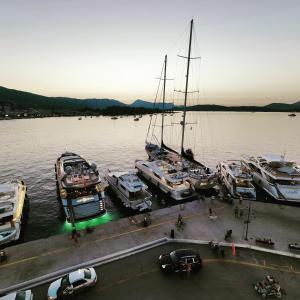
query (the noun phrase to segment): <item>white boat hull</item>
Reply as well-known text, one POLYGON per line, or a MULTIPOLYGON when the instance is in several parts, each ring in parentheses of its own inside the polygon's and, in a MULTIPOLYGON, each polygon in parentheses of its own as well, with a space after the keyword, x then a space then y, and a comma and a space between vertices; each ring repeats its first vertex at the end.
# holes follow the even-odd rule
POLYGON ((294 202, 300 202, 300 187, 299 185, 291 186, 286 186, 277 184, 277 185, 271 183, 267 181, 267 179, 255 172, 253 172, 253 179, 256 184, 264 190, 264 191, 277 200, 282 200, 294 202))
POLYGON ((171 198, 176 201, 180 201, 189 199, 196 196, 195 195, 195 194, 191 189, 187 188, 185 190, 181 190, 177 191, 168 186, 168 185, 161 182, 153 175, 151 173, 147 172, 141 167, 137 164, 136 167, 141 175, 142 176, 153 184, 157 187, 164 193, 171 198))

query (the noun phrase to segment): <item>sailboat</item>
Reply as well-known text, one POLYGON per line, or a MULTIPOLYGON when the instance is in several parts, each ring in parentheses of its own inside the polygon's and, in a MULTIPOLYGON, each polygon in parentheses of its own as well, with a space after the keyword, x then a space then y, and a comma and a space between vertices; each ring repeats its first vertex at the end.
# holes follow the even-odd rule
POLYGON ((146 141, 145 149, 148 155, 150 161, 163 160, 173 165, 179 171, 183 171, 187 173, 189 178, 189 181, 195 190, 211 190, 217 183, 217 179, 216 172, 196 160, 195 160, 193 152, 191 149, 185 149, 184 144, 186 125, 187 98, 189 81, 190 65, 191 58, 191 50, 193 30, 193 20, 191 20, 190 29, 188 53, 187 57, 183 56, 179 56, 187 59, 187 66, 185 87, 184 96, 184 102, 182 120, 179 124, 182 126, 181 139, 181 149, 180 154, 176 151, 164 144, 163 136, 164 132, 165 99, 166 78, 167 60, 167 56, 165 56, 164 66, 163 89, 163 106, 162 113, 161 136, 161 141, 160 145, 149 142, 146 141))

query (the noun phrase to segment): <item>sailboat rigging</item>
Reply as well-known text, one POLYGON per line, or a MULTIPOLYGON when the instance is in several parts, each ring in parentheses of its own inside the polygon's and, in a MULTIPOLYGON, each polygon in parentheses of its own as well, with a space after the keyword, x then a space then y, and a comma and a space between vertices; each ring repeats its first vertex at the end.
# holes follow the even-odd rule
POLYGON ((185 91, 176 90, 174 91, 184 93, 184 100, 182 121, 180 123, 182 129, 181 134, 181 140, 180 153, 165 145, 164 140, 164 136, 165 98, 166 82, 167 56, 165 56, 164 65, 163 88, 163 103, 161 137, 161 141, 160 146, 152 143, 147 143, 145 148, 150 161, 163 160, 175 166, 180 171, 187 172, 189 176, 189 181, 191 182, 195 189, 202 190, 212 189, 216 184, 216 173, 212 170, 194 159, 193 151, 190 149, 185 150, 184 146, 186 126, 188 124, 186 121, 188 94, 194 92, 189 90, 190 63, 192 59, 196 59, 201 57, 191 57, 191 51, 193 32, 193 20, 191 20, 190 25, 189 38, 188 51, 187 56, 178 55, 179 57, 187 59, 185 86, 185 91))

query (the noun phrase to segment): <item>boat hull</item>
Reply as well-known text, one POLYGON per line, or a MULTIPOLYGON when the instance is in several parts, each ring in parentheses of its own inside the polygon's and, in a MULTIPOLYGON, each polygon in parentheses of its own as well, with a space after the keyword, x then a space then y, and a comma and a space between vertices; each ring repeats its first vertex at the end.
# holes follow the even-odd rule
POLYGON ((28 200, 26 192, 27 192, 27 188, 23 181, 17 181, 16 183, 18 186, 18 204, 17 202, 19 212, 18 216, 15 216, 15 220, 12 221, 12 223, 6 224, 0 226, 0 245, 7 244, 12 244, 18 241, 20 238, 22 230, 22 225, 25 213, 28 200))
POLYGON ((253 174, 253 178, 254 182, 268 194, 275 199, 278 200, 286 201, 291 202, 296 202, 300 203, 300 186, 294 186, 294 187, 275 184, 272 184, 269 182, 263 177, 258 174, 258 173, 254 172, 253 174))

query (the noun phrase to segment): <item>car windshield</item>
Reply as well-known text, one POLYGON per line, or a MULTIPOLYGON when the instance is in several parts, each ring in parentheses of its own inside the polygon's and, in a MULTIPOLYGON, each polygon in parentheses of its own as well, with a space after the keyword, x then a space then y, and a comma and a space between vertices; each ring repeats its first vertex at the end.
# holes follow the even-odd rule
POLYGON ((70 286, 69 275, 67 275, 63 277, 61 282, 61 286, 62 288, 66 288, 66 287, 70 286))
POLYGON ((176 254, 176 251, 172 251, 170 254, 170 257, 173 263, 176 263, 178 260, 178 258, 176 254))
POLYGON ((16 298, 14 299, 19 300, 25 300, 26 298, 26 292, 24 291, 19 291, 18 293, 17 291, 16 298))
POLYGON ((89 269, 85 269, 84 272, 84 278, 87 279, 91 279, 91 271, 89 269))

